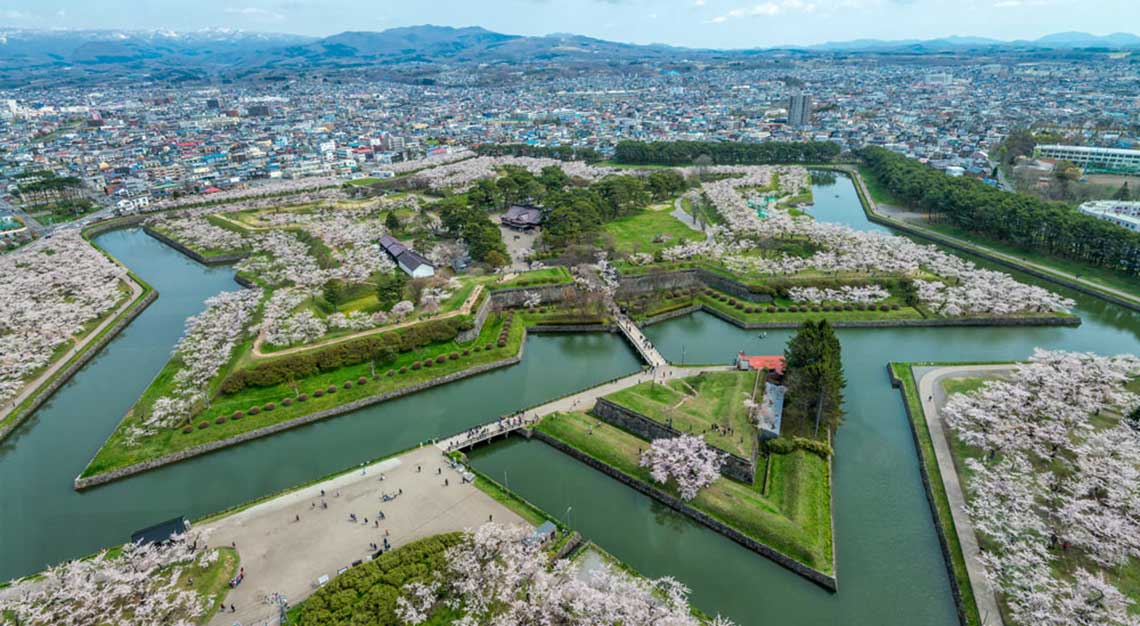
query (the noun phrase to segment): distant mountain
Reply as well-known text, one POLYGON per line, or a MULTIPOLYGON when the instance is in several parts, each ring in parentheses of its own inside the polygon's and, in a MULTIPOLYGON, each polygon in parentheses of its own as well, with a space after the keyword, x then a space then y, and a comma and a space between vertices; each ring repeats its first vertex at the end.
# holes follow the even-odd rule
POLYGON ((987 38, 955 36, 926 40, 889 40, 863 39, 806 46, 788 46, 743 50, 719 50, 683 48, 660 44, 634 45, 563 33, 540 36, 522 36, 497 33, 478 27, 457 28, 442 26, 424 25, 389 29, 381 32, 351 31, 322 38, 228 30, 207 30, 191 32, 156 31, 0 29, 0 83, 16 84, 29 75, 47 83, 59 78, 56 68, 70 66, 89 69, 87 73, 152 71, 165 76, 202 76, 212 71, 395 66, 404 63, 509 63, 565 61, 595 63, 729 59, 768 54, 922 54, 981 50, 986 52, 1097 49, 1140 49, 1140 36, 1123 33, 1099 36, 1075 32, 1053 34, 1031 41, 1001 41, 987 38))
POLYGON ((79 64, 114 64, 143 61, 174 65, 185 64, 195 66, 227 63, 227 57, 246 55, 259 50, 275 50, 285 46, 307 43, 315 38, 294 35, 223 30, 207 30, 191 32, 92 30, 50 30, 0 29, 0 69, 79 64))
POLYGON ((929 51, 980 49, 1057 49, 1100 48, 1121 49, 1140 48, 1140 36, 1124 33, 1117 33, 1101 36, 1080 32, 1067 32, 1047 35, 1034 40, 1024 40, 1006 41, 981 37, 953 36, 927 40, 891 40, 861 39, 820 44, 798 48, 807 50, 840 52, 929 51))

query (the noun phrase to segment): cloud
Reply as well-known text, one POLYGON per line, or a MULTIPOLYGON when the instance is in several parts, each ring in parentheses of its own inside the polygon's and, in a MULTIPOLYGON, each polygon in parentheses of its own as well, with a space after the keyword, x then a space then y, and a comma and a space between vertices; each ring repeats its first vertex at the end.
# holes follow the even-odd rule
POLYGON ((748 17, 772 17, 787 13, 814 13, 817 8, 815 2, 800 0, 782 0, 774 1, 770 0, 765 2, 755 4, 750 6, 733 9, 724 14, 711 18, 709 23, 724 23, 731 19, 736 19, 748 17))
POLYGON ((225 13, 263 21, 279 21, 285 19, 282 14, 259 7, 228 7, 224 9, 225 13))
POLYGON ((0 12, 0 18, 11 20, 31 20, 39 18, 36 14, 18 10, 5 10, 0 12))

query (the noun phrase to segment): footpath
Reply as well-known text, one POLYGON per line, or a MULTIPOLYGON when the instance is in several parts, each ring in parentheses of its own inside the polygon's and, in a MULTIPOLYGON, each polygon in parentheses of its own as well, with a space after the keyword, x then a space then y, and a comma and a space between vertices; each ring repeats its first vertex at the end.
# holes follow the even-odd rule
POLYGON ((860 189, 873 215, 887 223, 896 225, 900 228, 914 231, 917 235, 990 258, 1001 263, 1022 269, 1047 280, 1053 280, 1064 286, 1074 287, 1091 295, 1108 295, 1115 301, 1140 311, 1140 299, 1132 292, 1118 289, 1084 279, 1075 274, 999 251, 972 241, 932 231, 920 225, 905 219, 898 219, 876 203, 858 170, 853 167, 840 168, 851 175, 860 189))
POLYGON ((991 626, 1004 626, 994 592, 985 578, 979 558, 981 553, 974 528, 966 510, 966 499, 952 458, 947 434, 941 420, 940 410, 947 398, 941 383, 948 378, 991 377, 1003 375, 1015 369, 1010 364, 935 367, 913 367, 913 373, 916 378, 923 412, 933 445, 937 461, 965 562, 970 583, 982 623, 991 626))
POLYGON ((133 306, 143 291, 142 286, 124 274, 122 279, 130 287, 130 293, 121 306, 110 314, 98 325, 77 342, 72 349, 49 365, 50 366, 34 379, 25 384, 23 388, 0 409, 0 424, 4 421, 19 405, 32 396, 59 371, 68 365, 73 357, 77 355, 96 339, 105 329, 114 324, 123 313, 133 306))

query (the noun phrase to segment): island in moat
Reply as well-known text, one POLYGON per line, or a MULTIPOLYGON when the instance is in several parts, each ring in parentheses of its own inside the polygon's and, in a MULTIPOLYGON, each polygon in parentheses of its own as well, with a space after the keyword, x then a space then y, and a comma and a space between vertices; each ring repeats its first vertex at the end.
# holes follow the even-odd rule
MULTIPOLYGON (((617 332, 643 362, 641 370, 459 433, 441 433, 418 447, 207 519, 166 525, 159 540, 64 564, 0 593, 0 603, 29 624, 51 623, 66 606, 69 580, 86 580, 85 594, 105 596, 84 609, 130 619, 126 595, 115 596, 97 579, 152 582, 153 602, 186 623, 249 623, 279 611, 297 624, 460 623, 465 614, 524 621, 529 610, 548 615, 588 605, 602 624, 721 623, 690 607, 685 589, 669 579, 645 579, 575 532, 568 519, 545 512, 472 466, 467 450, 508 436, 535 439, 834 593, 840 588, 833 510, 834 437, 842 432, 844 378, 837 327, 1079 325, 1066 297, 908 239, 817 220, 811 215, 812 176, 848 176, 831 170, 775 164, 624 168, 555 159, 467 154, 429 160, 383 181, 207 202, 97 223, 82 234, 142 226, 147 234, 204 264, 234 264, 237 287, 206 300, 163 367, 74 482, 82 490, 521 362, 530 332, 617 332), (781 354, 755 354, 739 345, 716 364, 671 363, 641 328, 699 310, 746 329, 796 329, 781 354), (516 607, 519 586, 542 601, 516 607), (345 524, 346 533, 325 533, 330 524, 345 524), (283 557, 286 543, 304 552, 283 557), (280 591, 258 598, 254 588, 280 591)), ((153 300, 155 293, 75 231, 20 248, 0 260, 24 271, 16 292, 37 294, 12 306, 52 313, 36 327, 56 337, 29 347, 26 362, 2 373, 10 405, 2 417, 9 433, 35 408, 36 394, 67 378, 66 369, 153 300), (83 271, 44 283, 37 263, 64 254, 83 271)), ((1008 589, 1001 609, 1023 623, 1017 591, 1008 589)), ((1130 406, 1131 398, 1113 396, 1112 407, 1130 406)), ((960 611, 969 616, 978 603, 963 601, 960 611)))

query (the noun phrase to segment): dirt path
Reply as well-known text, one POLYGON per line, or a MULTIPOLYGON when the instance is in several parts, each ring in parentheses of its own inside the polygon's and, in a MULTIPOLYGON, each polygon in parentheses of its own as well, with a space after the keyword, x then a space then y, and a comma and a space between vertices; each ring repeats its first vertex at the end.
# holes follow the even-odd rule
POLYGON ((264 328, 260 331, 254 342, 251 352, 251 358, 256 360, 303 352, 336 344, 371 335, 378 334, 426 322, 446 319, 460 315, 470 314, 472 307, 483 290, 483 285, 477 285, 458 310, 425 319, 418 319, 366 330, 324 341, 312 343, 267 353, 261 350, 265 333, 264 328))

